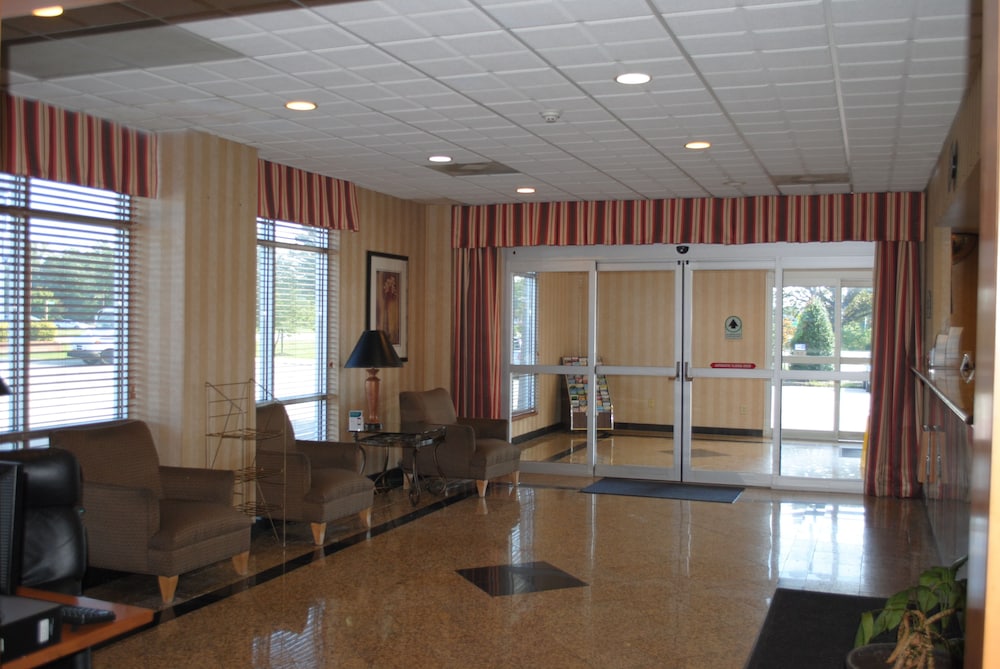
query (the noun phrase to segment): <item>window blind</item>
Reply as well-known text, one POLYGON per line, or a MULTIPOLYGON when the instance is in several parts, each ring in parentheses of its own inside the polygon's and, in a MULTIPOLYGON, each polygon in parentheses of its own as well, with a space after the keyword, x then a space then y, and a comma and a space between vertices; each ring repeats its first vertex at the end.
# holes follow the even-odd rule
POLYGON ((258 219, 258 286, 256 375, 263 399, 268 395, 282 401, 286 406, 298 437, 305 439, 325 439, 332 403, 330 388, 331 330, 335 330, 335 309, 331 309, 331 300, 336 292, 331 286, 331 266, 336 273, 338 232, 287 222, 258 219))
POLYGON ((4 258, 0 279, 0 374, 12 385, 13 395, 0 404, 0 432, 7 441, 26 440, 54 427, 127 417, 129 325, 128 321, 131 266, 130 222, 132 213, 130 197, 111 192, 0 173, 0 244, 4 258))

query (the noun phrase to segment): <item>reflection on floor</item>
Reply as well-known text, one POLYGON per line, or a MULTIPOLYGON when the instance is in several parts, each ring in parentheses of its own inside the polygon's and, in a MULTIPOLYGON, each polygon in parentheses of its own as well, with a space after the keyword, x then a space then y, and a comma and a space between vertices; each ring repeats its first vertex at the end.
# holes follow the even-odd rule
MULTIPOLYGON (((853 442, 786 441, 782 443, 781 472, 782 476, 834 479, 860 480, 861 444, 853 442)), ((770 474, 773 468, 773 447, 771 441, 760 438, 695 434, 691 451, 693 469, 708 471, 725 471, 770 474)), ((672 432, 615 431, 598 433, 597 458, 599 464, 626 465, 669 468, 673 465, 674 443, 672 432)), ((582 432, 552 432, 522 444, 522 458, 529 461, 586 464, 590 456, 585 436, 582 432)))
MULTIPOLYGON (((522 474, 522 485, 492 484, 482 500, 467 486, 445 498, 426 492, 415 510, 399 488, 377 495, 373 530, 362 533, 356 523, 330 527, 328 545, 314 549, 307 526, 289 525, 284 548, 270 530, 256 533, 251 556, 252 577, 236 578, 228 562, 181 576, 176 605, 160 610, 155 626, 95 651, 96 668, 295 667, 656 667, 738 669, 746 662, 776 586, 882 596, 902 587, 937 558, 921 501, 747 489, 733 505, 579 493, 592 479, 522 474)), ((159 607, 155 577, 120 576, 86 590, 92 596, 159 607)))

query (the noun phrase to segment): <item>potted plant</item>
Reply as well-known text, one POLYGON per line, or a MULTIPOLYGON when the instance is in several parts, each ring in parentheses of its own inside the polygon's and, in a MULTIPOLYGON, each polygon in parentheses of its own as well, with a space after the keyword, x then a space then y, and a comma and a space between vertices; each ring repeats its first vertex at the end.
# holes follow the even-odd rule
POLYGON ((882 609, 863 613, 855 641, 855 647, 848 656, 847 667, 885 667, 887 663, 895 669, 943 669, 962 666, 967 581, 957 576, 967 560, 964 556, 948 567, 937 566, 927 569, 919 576, 918 583, 889 597, 882 609), (896 640, 883 643, 872 643, 886 636, 891 639, 894 632, 896 640))

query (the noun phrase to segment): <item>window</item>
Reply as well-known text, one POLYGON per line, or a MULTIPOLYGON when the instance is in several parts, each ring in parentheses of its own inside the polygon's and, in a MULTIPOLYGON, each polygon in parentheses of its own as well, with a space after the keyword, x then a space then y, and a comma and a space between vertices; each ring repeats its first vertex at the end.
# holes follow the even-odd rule
MULTIPOLYGON (((537 338, 536 321, 537 289, 537 280, 534 273, 514 273, 513 278, 512 301, 512 326, 511 365, 527 365, 536 363, 537 338)), ((513 374, 511 384, 511 409, 512 415, 534 412, 536 408, 536 374, 513 374)))
POLYGON ((260 388, 258 400, 272 397, 284 403, 299 439, 323 439, 337 432, 336 375, 329 368, 328 361, 335 358, 336 330, 334 316, 337 312, 334 302, 336 293, 331 287, 336 285, 339 238, 338 232, 293 223, 258 219, 258 258, 256 380, 260 388))
POLYGON ((783 392, 782 430, 788 435, 834 438, 860 438, 866 430, 870 400, 869 378, 871 363, 873 290, 871 272, 846 270, 835 272, 785 271, 782 295, 782 350, 783 392))
POLYGON ((55 427, 127 417, 130 278, 133 270, 130 245, 131 198, 117 193, 0 173, 0 307, 0 374, 12 387, 14 395, 0 399, 0 439, 7 443, 28 441, 55 427))

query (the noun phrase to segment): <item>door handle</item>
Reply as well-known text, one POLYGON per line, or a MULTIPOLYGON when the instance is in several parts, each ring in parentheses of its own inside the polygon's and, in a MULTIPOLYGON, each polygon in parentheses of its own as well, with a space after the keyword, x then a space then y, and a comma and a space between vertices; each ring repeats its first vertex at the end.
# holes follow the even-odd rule
POLYGON ((693 377, 690 376, 689 369, 689 362, 685 360, 684 365, 684 381, 689 382, 693 381, 693 377))

